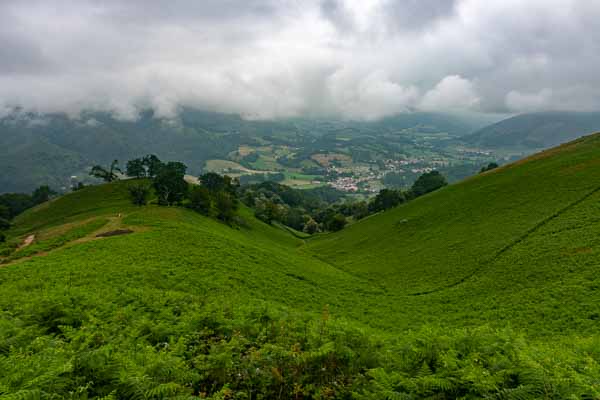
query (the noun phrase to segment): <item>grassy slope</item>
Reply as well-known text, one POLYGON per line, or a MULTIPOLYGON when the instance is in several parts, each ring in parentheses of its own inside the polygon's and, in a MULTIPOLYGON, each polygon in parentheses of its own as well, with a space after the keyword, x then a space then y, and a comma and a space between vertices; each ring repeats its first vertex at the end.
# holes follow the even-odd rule
MULTIPOLYGON (((126 189, 130 182, 125 181, 88 188, 69 194, 21 215, 10 233, 14 236, 23 236, 33 232, 40 236, 56 230, 58 225, 67 223, 76 225, 92 216, 114 217, 122 212, 124 226, 140 226, 149 228, 131 235, 92 241, 52 252, 48 255, 0 269, 0 275, 11 276, 10 280, 16 285, 23 279, 27 286, 32 284, 32 276, 22 271, 35 271, 35 279, 41 286, 38 292, 42 297, 46 289, 60 283, 66 274, 76 274, 82 285, 88 285, 96 291, 104 284, 109 284, 133 273, 147 274, 154 280, 156 272, 167 278, 160 285, 185 292, 199 290, 205 292, 229 294, 243 302, 251 298, 273 301, 305 310, 320 312, 326 303, 345 304, 344 308, 351 308, 350 294, 366 284, 356 278, 296 249, 304 243, 285 230, 269 226, 255 219, 250 209, 242 208, 240 213, 248 225, 235 229, 185 209, 150 206, 139 208, 129 205, 126 189), (78 269, 81 263, 85 264, 86 270, 78 269)), ((21 292, 24 297, 32 293, 21 292)), ((9 303, 15 300, 4 297, 9 303)))
MULTIPOLYGON (((139 208, 129 205, 125 181, 84 189, 22 214, 10 234, 20 236, 34 232, 47 241, 61 242, 52 235, 68 235, 95 221, 111 220, 107 226, 135 228, 133 234, 84 241, 0 268, 0 371, 0 394, 43 387, 44 393, 65 392, 86 386, 90 397, 144 391, 146 398, 163 398, 158 389, 182 393, 215 393, 226 384, 245 389, 251 381, 258 393, 292 393, 297 382, 293 374, 301 367, 305 391, 324 390, 328 399, 337 382, 364 387, 363 370, 377 367, 372 399, 419 390, 424 398, 441 392, 454 399, 471 390, 474 398, 507 387, 520 391, 533 372, 549 377, 554 391, 564 382, 566 394, 574 387, 596 388, 600 354, 594 350, 599 308, 600 191, 600 134, 442 190, 353 225, 339 233, 317 237, 306 244, 286 231, 255 220, 250 209, 240 210, 248 225, 237 230, 184 209, 150 206, 139 208), (479 328, 471 333, 455 329, 480 326, 511 327, 529 336, 560 340, 560 349, 537 341, 529 349, 520 339, 479 328), (447 330, 449 336, 428 330, 396 335, 425 324, 447 330), (385 386, 405 376, 412 384, 392 384, 393 393, 385 386), (436 367, 422 371, 425 362, 436 367), (577 385, 564 377, 578 377, 577 385), (328 325, 330 312, 337 322, 328 325), (593 337, 587 341, 576 338, 580 335, 593 337)), ((537 381, 531 390, 550 387, 548 381, 537 381)), ((561 393, 547 398, 564 398, 561 393)))
MULTIPOLYGON (((182 267, 171 271, 172 279, 179 281, 185 276, 183 291, 196 287, 211 288, 212 292, 235 293, 241 303, 249 299, 267 300, 302 310, 318 312, 328 303, 333 313, 379 328, 398 331, 428 323, 456 326, 487 324, 503 326, 512 323, 535 334, 553 334, 561 321, 578 320, 560 331, 592 329, 594 322, 593 301, 579 301, 586 296, 593 300, 596 281, 588 276, 597 264, 597 250, 592 240, 600 230, 593 217, 585 219, 587 208, 592 216, 599 193, 589 195, 600 186, 600 135, 595 135, 535 156, 527 160, 472 178, 351 226, 341 232, 309 240, 307 245, 284 230, 268 226, 253 218, 249 209, 241 209, 248 226, 236 230, 186 210, 154 207, 135 208, 128 204, 125 182, 87 188, 25 213, 18 219, 13 233, 22 235, 33 230, 40 232, 58 224, 124 212, 126 225, 151 226, 149 230, 132 235, 100 240, 59 251, 27 263, 44 266, 44 281, 58 283, 50 278, 55 269, 68 271, 82 260, 104 275, 139 267, 144 271, 166 271, 176 264, 182 267), (567 280, 581 284, 571 290, 573 294, 569 307, 548 308, 565 289, 559 284, 567 280), (570 237, 574 230, 542 239, 544 230, 555 229, 571 221, 585 233, 570 237), (543 309, 553 320, 548 324, 539 318, 530 321, 530 315, 543 309), (548 241, 545 258, 538 254, 536 241, 548 241), (515 274, 514 258, 527 267, 515 274), (583 267, 571 272, 573 262, 582 263, 583 267)), ((19 275, 23 265, 12 267, 2 273, 19 275)), ((83 285, 88 276, 81 275, 83 285)))
POLYGON ((351 226, 338 234, 323 236, 311 242, 309 249, 339 268, 361 278, 368 279, 388 293, 387 300, 381 303, 389 315, 398 315, 398 325, 409 327, 422 322, 439 322, 455 325, 508 322, 536 333, 593 330, 597 316, 593 310, 599 299, 595 290, 600 282, 593 273, 600 263, 597 237, 600 233, 598 206, 600 182, 600 135, 594 135, 537 155, 527 160, 472 178, 351 226))

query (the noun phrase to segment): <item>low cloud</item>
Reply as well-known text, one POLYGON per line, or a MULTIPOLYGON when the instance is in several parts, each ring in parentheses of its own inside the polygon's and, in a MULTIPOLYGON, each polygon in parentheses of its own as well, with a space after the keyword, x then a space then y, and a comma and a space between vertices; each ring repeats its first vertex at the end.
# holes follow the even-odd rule
POLYGON ((249 118, 273 118, 295 116, 339 116, 352 119, 372 119, 412 110, 481 113, 507 113, 558 109, 581 110, 600 109, 600 51, 599 4, 584 0, 489 0, 377 0, 369 3, 356 0, 308 0, 302 3, 284 0, 216 1, 175 0, 167 3, 156 0, 5 0, 0 3, 0 112, 16 107, 43 112, 66 112, 74 116, 84 109, 112 110, 119 118, 135 118, 140 109, 153 106, 161 116, 173 116, 181 105, 241 114, 249 118))

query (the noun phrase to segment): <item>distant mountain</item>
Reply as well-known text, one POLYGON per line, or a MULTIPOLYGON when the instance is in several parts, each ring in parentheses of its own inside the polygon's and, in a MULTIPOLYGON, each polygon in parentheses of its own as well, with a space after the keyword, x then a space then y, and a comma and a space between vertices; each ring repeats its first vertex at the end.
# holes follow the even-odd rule
POLYGON ((538 149, 551 147, 574 139, 584 135, 600 131, 600 112, 544 112, 524 114, 512 117, 483 128, 476 132, 463 138, 467 143, 490 148, 511 148, 538 149))
POLYGON ((187 165, 191 174, 200 173, 206 160, 224 158, 243 143, 255 143, 257 138, 318 137, 342 132, 354 135, 377 135, 401 133, 407 129, 414 129, 420 132, 445 132, 456 137, 474 131, 471 120, 444 114, 426 113, 408 113, 372 122, 329 120, 315 120, 299 118, 271 121, 245 120, 238 115, 209 112, 186 108, 174 119, 156 118, 152 111, 143 112, 137 120, 125 121, 117 119, 109 113, 85 112, 78 118, 70 118, 62 114, 40 114, 16 112, 0 120, 0 192, 22 191, 27 192, 42 184, 47 184, 57 189, 70 186, 70 176, 86 177, 90 167, 95 164, 107 164, 115 158, 123 163, 129 159, 151 153, 158 155, 161 159, 182 161, 187 165))

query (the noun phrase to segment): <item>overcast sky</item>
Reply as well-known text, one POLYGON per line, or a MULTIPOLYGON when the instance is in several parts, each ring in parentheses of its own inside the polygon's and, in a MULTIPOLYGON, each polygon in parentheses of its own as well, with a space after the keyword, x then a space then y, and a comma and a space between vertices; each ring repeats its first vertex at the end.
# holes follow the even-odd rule
POLYGON ((295 116, 338 116, 354 119, 373 119, 410 110, 513 113, 543 110, 600 110, 600 1, 590 0, 159 0, 0 0, 0 114, 15 106, 42 112, 64 111, 75 115, 82 109, 110 110, 124 118, 133 118, 141 108, 153 107, 163 116, 171 116, 180 105, 242 114, 253 119, 295 116))

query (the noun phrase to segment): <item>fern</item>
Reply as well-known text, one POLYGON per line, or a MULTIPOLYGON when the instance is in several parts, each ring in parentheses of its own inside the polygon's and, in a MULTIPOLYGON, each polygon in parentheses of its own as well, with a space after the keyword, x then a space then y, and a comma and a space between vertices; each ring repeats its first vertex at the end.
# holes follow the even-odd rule
POLYGON ((31 390, 23 390, 10 394, 0 396, 0 400, 41 400, 42 392, 38 389, 31 390))

